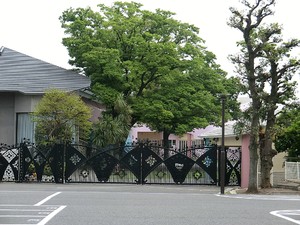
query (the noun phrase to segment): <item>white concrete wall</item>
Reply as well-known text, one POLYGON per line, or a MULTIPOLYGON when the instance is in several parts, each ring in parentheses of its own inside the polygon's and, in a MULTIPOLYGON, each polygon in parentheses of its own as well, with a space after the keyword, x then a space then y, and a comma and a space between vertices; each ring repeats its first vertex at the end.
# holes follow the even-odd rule
POLYGON ((39 102, 42 97, 41 95, 28 95, 16 94, 15 99, 15 112, 18 113, 24 113, 33 112, 37 103, 39 102))
POLYGON ((19 93, 0 93, 0 143, 4 143, 10 145, 15 144, 16 136, 16 129, 17 113, 26 113, 33 112, 36 105, 41 98, 41 95, 23 95, 19 93))

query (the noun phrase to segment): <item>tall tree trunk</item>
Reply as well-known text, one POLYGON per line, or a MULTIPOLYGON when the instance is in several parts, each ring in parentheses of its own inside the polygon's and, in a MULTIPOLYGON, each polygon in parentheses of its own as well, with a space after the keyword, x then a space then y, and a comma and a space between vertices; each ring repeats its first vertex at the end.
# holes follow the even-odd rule
MULTIPOLYGON (((250 141, 249 149, 250 153, 250 167, 249 182, 247 192, 250 193, 258 193, 257 180, 257 175, 258 155, 258 151, 259 145, 258 141, 259 127, 260 112, 261 102, 258 95, 256 87, 255 80, 252 75, 250 80, 249 78, 249 85, 250 91, 252 98, 252 115, 251 120, 250 141)), ((253 70, 251 68, 250 70, 250 74, 254 74, 253 70)), ((251 61, 253 66, 255 61, 251 61)))
POLYGON ((249 149, 250 157, 250 167, 249 180, 247 192, 250 193, 258 193, 257 182, 257 175, 258 155, 258 132, 259 128, 258 127, 258 123, 259 119, 257 118, 253 118, 252 123, 253 125, 251 126, 250 139, 249 149))
POLYGON ((169 156, 169 146, 170 148, 169 143, 168 137, 169 139, 170 132, 166 131, 164 131, 163 134, 163 141, 164 155, 164 159, 167 159, 169 156))
POLYGON ((271 170, 273 166, 273 162, 272 161, 273 157, 277 154, 277 151, 272 148, 272 144, 273 142, 272 140, 273 130, 275 123, 275 110, 271 109, 268 113, 268 117, 265 132, 261 132, 260 137, 260 148, 261 168, 261 188, 272 188, 270 176, 271 178, 271 170))

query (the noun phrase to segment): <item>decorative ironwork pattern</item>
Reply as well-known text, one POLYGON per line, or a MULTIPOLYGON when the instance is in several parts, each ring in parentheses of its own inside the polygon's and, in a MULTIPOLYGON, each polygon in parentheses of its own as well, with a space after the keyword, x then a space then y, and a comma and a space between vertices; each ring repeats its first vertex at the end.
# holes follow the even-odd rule
POLYGON ((74 155, 70 157, 70 161, 76 166, 81 160, 81 158, 76 154, 74 154, 74 155))
POLYGON ((113 170, 118 162, 118 160, 114 157, 106 153, 99 153, 99 154, 93 157, 87 161, 87 164, 91 166, 95 172, 97 177, 98 181, 103 182, 107 182, 112 173, 113 170))
POLYGON ((227 147, 226 150, 226 170, 225 181, 225 185, 240 185, 241 183, 241 148, 239 147, 227 147))
POLYGON ((6 181, 14 181, 18 179, 18 154, 18 149, 13 146, 1 145, 0 148, 0 182, 1 180, 6 181))
POLYGON ((182 154, 176 154, 167 159, 164 163, 165 163, 172 176, 174 181, 176 184, 180 184, 184 183, 184 181, 188 173, 194 164, 195 163, 193 160, 186 156, 182 154))
POLYGON ((203 152, 205 151, 196 161, 197 164, 209 175, 212 180, 212 183, 216 184, 218 182, 217 173, 217 167, 218 163, 217 154, 217 147, 215 146, 210 146, 212 147, 207 147, 202 150, 203 152))
MULTIPOLYGON (((0 146, 0 180, 11 180, 27 181, 28 174, 36 174, 36 181, 61 182, 64 178, 69 182, 122 182, 131 183, 135 182, 140 184, 147 183, 157 183, 161 184, 165 183, 188 184, 218 184, 218 150, 216 146, 203 147, 198 149, 194 148, 183 152, 177 152, 173 149, 169 150, 168 158, 164 158, 165 149, 160 146, 145 142, 143 143, 136 143, 128 147, 124 146, 120 147, 113 144, 101 149, 92 148, 88 146, 70 145, 65 146, 61 145, 47 146, 40 147, 24 143, 18 147, 8 146, 0 146), (65 168, 64 165, 63 160, 65 160, 65 168), (65 152, 65 159, 63 156, 65 152)), ((241 179, 241 151, 239 147, 226 147, 226 185, 240 185, 241 179)))

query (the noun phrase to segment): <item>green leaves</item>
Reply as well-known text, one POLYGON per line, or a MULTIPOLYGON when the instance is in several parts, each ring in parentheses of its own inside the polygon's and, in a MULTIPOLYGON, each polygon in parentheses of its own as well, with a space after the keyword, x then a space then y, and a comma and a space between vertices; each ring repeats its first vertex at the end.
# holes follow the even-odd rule
POLYGON ((80 138, 86 138, 89 134, 91 126, 89 120, 91 116, 91 109, 83 102, 79 96, 72 93, 69 93, 54 89, 52 89, 47 91, 41 100, 36 107, 33 116, 33 120, 37 123, 36 130, 36 141, 39 143, 63 143, 70 142, 75 134, 78 138, 80 132, 80 138))
POLYGON ((299 104, 295 105, 292 109, 288 109, 283 111, 278 118, 277 137, 276 135, 275 144, 276 150, 281 151, 279 152, 287 151, 288 153, 288 161, 300 161, 300 140, 300 117, 299 104))
POLYGON ((115 99, 115 103, 113 108, 108 110, 103 116, 100 121, 97 122, 94 126, 94 130, 92 140, 93 144, 99 147, 104 147, 110 144, 120 144, 124 143, 127 137, 131 127, 131 117, 132 111, 130 106, 124 101, 123 96, 119 94, 115 99))
MULTIPOLYGON (((220 122, 220 102, 216 100, 216 93, 230 92, 225 89, 231 85, 225 79, 225 74, 215 62, 215 55, 207 50, 202 46, 204 42, 198 35, 199 29, 193 25, 178 21, 173 18, 174 13, 158 9, 153 12, 142 9, 141 3, 129 2, 115 2, 110 8, 100 3, 98 12, 90 9, 69 9, 64 12, 60 19, 67 36, 62 43, 67 47, 72 58, 72 64, 82 70, 87 76, 91 77, 93 91, 97 96, 109 109, 113 109, 116 97, 121 94, 128 105, 132 107, 132 125, 137 122, 147 124, 158 131, 166 131, 181 134, 198 127, 203 127, 212 122, 220 122)), ((116 116, 111 117, 105 116, 104 120, 112 124, 116 116)), ((231 92, 236 93, 236 88, 232 87, 231 92)))

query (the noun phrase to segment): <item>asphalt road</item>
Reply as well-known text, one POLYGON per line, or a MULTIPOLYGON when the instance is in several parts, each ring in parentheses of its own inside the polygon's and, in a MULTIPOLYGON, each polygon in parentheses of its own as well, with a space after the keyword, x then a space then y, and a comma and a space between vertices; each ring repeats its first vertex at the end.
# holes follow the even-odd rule
POLYGON ((236 195, 219 195, 219 187, 213 186, 142 185, 106 184, 66 184, 62 185, 38 183, 32 184, 26 183, 0 183, 0 225, 9 224, 65 225, 158 225, 232 225, 283 225, 300 224, 300 195, 248 195, 244 194, 236 195))

